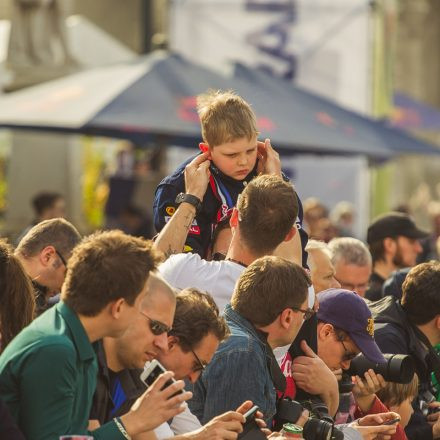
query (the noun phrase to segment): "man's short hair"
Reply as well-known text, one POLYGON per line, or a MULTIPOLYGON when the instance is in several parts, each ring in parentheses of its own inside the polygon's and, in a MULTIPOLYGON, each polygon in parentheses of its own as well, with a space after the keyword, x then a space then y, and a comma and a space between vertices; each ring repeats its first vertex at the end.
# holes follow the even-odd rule
POLYGON ((307 261, 308 265, 312 271, 315 270, 315 265, 316 267, 313 257, 313 251, 320 251, 324 254, 330 259, 331 257, 331 253, 329 249, 327 244, 323 241, 313 239, 309 239, 305 248, 305 249, 308 253, 308 259, 307 261))
POLYGON ((48 246, 52 246, 67 260, 73 249, 80 241, 81 237, 78 231, 71 223, 61 218, 57 218, 43 221, 32 227, 20 241, 15 252, 25 257, 32 257, 36 255, 48 246))
POLYGON ((332 262, 335 266, 337 262, 341 261, 345 264, 358 266, 362 267, 367 266, 371 267, 372 263, 372 258, 370 252, 365 244, 361 241, 355 238, 349 237, 339 237, 331 240, 328 244, 328 248, 332 255, 332 262))
POLYGON ((281 257, 266 256, 256 260, 243 271, 237 283, 231 301, 232 308, 251 323, 257 326, 266 326, 273 322, 282 311, 287 308, 299 308, 307 298, 308 288, 311 284, 310 279, 302 267, 281 257))
POLYGON ((407 275, 403 284, 403 291, 401 303, 410 322, 416 325, 421 325, 427 323, 440 314, 440 262, 436 261, 431 261, 414 266, 407 275))
POLYGON ((211 295, 207 293, 203 293, 194 288, 188 288, 183 290, 176 295, 176 309, 172 329, 168 334, 179 338, 178 344, 185 353, 197 347, 205 336, 212 334, 221 342, 229 336, 229 330, 225 320, 220 316, 218 308, 211 295))
POLYGON ((277 246, 282 243, 286 236, 293 226, 298 214, 298 201, 292 185, 276 175, 261 175, 252 180, 245 188, 238 198, 237 205, 239 216, 239 224, 240 234, 246 246, 256 255, 260 256, 272 253, 277 246))
POLYGON ((250 140, 257 135, 256 117, 249 104, 242 98, 232 91, 210 90, 208 92, 197 97, 197 108, 201 124, 201 128, 203 140, 211 147, 234 141, 243 137, 250 140))
POLYGON ((393 406, 398 406, 402 404, 405 400, 409 399, 413 400, 418 394, 418 390, 419 382, 417 374, 415 373, 410 383, 406 384, 397 383, 393 382, 387 382, 387 384, 376 392, 377 397, 388 407, 393 406))
POLYGON ((89 316, 96 316, 108 304, 121 298, 125 299, 128 304, 133 305, 137 297, 144 287, 150 272, 155 270, 160 260, 160 254, 154 249, 151 241, 127 235, 120 231, 114 231, 98 232, 87 237, 74 249, 73 254, 69 262, 65 280, 62 290, 62 300, 78 314, 89 316))
POLYGON ((34 209, 37 216, 41 216, 45 210, 52 208, 56 201, 63 198, 62 194, 55 192, 42 192, 35 195, 32 199, 32 205, 34 209))

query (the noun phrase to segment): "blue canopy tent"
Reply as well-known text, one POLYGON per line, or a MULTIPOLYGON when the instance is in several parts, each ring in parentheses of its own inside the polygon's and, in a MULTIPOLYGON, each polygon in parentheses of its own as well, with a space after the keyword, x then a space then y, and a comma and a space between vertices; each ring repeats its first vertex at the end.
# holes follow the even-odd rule
POLYGON ((170 144, 186 146, 195 148, 201 140, 200 129, 196 108, 196 95, 210 89, 233 89, 251 103, 256 113, 262 138, 269 137, 277 150, 284 154, 309 153, 340 155, 365 155, 374 160, 383 160, 400 153, 439 154, 439 149, 409 136, 399 130, 388 128, 381 123, 356 114, 283 81, 241 66, 232 77, 223 76, 188 61, 177 55, 154 53, 141 58, 133 63, 99 68, 81 72, 71 76, 3 96, 0 100, 0 127, 19 129, 53 130, 125 138, 141 144, 159 136, 166 136, 170 144))

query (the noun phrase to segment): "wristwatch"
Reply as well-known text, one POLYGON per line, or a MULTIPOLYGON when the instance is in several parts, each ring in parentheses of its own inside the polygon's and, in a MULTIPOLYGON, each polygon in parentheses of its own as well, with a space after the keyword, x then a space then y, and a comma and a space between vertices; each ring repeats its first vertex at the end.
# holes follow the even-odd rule
POLYGON ((197 197, 193 195, 184 193, 179 193, 175 199, 175 203, 178 205, 184 202, 188 203, 192 205, 196 208, 196 212, 199 212, 202 206, 202 204, 201 200, 197 197))

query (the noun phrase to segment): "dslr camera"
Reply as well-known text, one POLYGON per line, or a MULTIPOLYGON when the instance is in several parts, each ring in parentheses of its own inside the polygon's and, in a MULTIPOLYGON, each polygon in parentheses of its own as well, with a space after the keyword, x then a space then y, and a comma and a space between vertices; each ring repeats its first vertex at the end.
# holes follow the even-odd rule
POLYGON ((275 418, 275 431, 280 431, 285 423, 296 423, 301 415, 303 410, 307 409, 311 415, 303 428, 303 436, 305 440, 341 440, 345 437, 342 432, 335 428, 333 419, 329 416, 327 408, 325 404, 319 401, 309 400, 301 403, 287 398, 279 400, 277 411, 275 418))
POLYGON ((384 354, 386 361, 385 363, 375 363, 370 361, 361 353, 354 358, 351 362, 350 367, 346 372, 348 375, 353 376, 357 375, 363 377, 366 371, 373 369, 376 374, 381 374, 384 378, 387 381, 405 384, 411 382, 415 372, 414 362, 411 356, 398 354, 384 354))

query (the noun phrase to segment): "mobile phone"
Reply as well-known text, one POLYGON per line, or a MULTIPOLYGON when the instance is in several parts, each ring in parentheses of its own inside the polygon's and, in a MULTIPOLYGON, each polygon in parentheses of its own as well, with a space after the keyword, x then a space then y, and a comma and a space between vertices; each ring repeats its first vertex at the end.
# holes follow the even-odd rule
POLYGON ((384 425, 392 425, 397 423, 400 422, 400 418, 396 418, 391 420, 390 420, 383 423, 381 424, 384 425))
POLYGON ((259 409, 259 407, 255 405, 249 410, 244 414, 246 420, 243 426, 243 431, 239 434, 238 439, 241 440, 266 440, 266 436, 260 429, 255 420, 256 413, 259 409))
POLYGON ((255 405, 243 415, 246 420, 246 422, 251 420, 255 419, 256 415, 256 413, 259 409, 260 408, 256 405, 255 405))
MULTIPOLYGON (((151 386, 159 376, 167 371, 158 360, 154 359, 147 365, 143 371, 140 376, 141 381, 145 383, 146 386, 151 386)), ((161 390, 166 388, 176 382, 174 378, 170 378, 164 385, 161 390)), ((168 398, 173 397, 184 392, 183 388, 168 398)))

